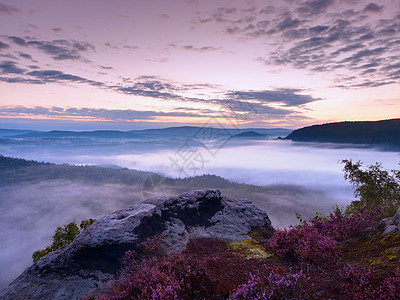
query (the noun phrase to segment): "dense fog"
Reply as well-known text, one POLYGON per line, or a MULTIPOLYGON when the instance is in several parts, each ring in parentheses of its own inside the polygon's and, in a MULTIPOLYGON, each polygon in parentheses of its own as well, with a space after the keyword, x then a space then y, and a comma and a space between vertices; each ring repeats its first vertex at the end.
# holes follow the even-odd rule
MULTIPOLYGON (((334 204, 347 205, 354 197, 351 185, 343 180, 341 159, 362 160, 366 165, 381 161, 384 167, 389 169, 398 168, 399 156, 397 152, 381 151, 375 148, 354 147, 324 144, 304 144, 278 140, 242 141, 209 147, 187 147, 185 140, 128 143, 124 141, 70 141, 23 140, 19 141, 3 141, 0 147, 1 155, 58 163, 89 164, 124 167, 154 172, 171 177, 181 177, 205 174, 215 174, 236 182, 269 187, 264 191, 258 192, 239 186, 222 190, 232 196, 246 197, 268 212, 275 227, 284 227, 296 221, 294 214, 296 210, 307 216, 316 211, 327 212, 334 204)), ((31 263, 31 254, 36 250, 45 248, 49 244, 55 228, 73 220, 77 222, 89 218, 98 218, 115 210, 126 207, 143 200, 142 185, 92 183, 69 180, 38 180, 31 182, 26 182, 0 186, 0 199, 2 207, 0 219, 2 246, 0 250, 0 288, 5 286, 31 263)))

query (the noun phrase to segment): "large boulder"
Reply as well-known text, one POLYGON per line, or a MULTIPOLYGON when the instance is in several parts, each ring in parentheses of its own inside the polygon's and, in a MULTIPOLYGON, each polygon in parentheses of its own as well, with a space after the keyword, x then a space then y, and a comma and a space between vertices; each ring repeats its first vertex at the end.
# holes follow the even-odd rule
POLYGON ((0 299, 76 299, 94 292, 98 293, 105 289, 109 280, 114 279, 117 272, 120 267, 120 259, 126 250, 136 249, 137 245, 149 237, 162 234, 166 249, 170 251, 183 251, 190 237, 210 237, 235 242, 242 241, 250 231, 257 229, 273 230, 271 223, 266 212, 252 205, 250 201, 243 199, 235 199, 221 195, 219 190, 202 190, 183 194, 168 198, 155 198, 122 210, 117 211, 98 220, 77 236, 73 242, 64 249, 48 254, 29 267, 14 281, 0 293, 0 299))

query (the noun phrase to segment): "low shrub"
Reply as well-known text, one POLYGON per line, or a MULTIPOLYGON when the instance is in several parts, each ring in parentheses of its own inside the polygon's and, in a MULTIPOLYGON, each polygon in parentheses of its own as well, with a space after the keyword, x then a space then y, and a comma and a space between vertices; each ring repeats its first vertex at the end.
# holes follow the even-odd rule
POLYGON ((242 285, 231 295, 230 300, 262 299, 304 299, 307 294, 307 281, 310 279, 304 275, 302 270, 295 272, 288 272, 286 268, 272 268, 264 265, 265 271, 258 276, 250 274, 250 278, 246 283, 242 285))
POLYGON ((333 264, 337 259, 340 254, 338 247, 340 242, 353 236, 362 234, 369 228, 380 221, 381 209, 376 206, 372 206, 368 211, 366 208, 360 210, 359 214, 354 214, 349 216, 345 216, 342 211, 338 208, 328 216, 323 218, 311 218, 308 222, 304 221, 300 226, 292 227, 285 229, 276 231, 269 242, 269 247, 279 256, 294 260, 311 264, 324 266, 333 264))
POLYGON ((52 237, 52 244, 48 246, 44 249, 35 251, 32 255, 33 262, 35 262, 44 256, 51 252, 62 249, 71 243, 80 232, 85 229, 96 221, 95 219, 90 219, 86 220, 83 220, 80 225, 80 230, 75 221, 68 223, 61 227, 59 226, 52 237))
POLYGON ((392 299, 400 299, 400 268, 397 269, 394 275, 383 280, 377 277, 372 269, 368 267, 356 267, 347 265, 343 269, 339 271, 340 276, 343 278, 344 282, 342 286, 344 293, 352 299, 383 299, 387 300, 392 299))

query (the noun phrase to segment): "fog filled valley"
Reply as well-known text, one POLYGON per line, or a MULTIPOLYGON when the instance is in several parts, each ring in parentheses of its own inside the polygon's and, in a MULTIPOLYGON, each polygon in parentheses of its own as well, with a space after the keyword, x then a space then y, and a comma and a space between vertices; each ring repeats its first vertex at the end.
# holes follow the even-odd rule
POLYGON ((353 190, 350 184, 344 181, 341 160, 345 159, 360 160, 366 165, 381 161, 385 168, 393 169, 398 167, 399 156, 397 151, 387 151, 362 145, 303 143, 274 139, 279 136, 285 136, 291 131, 282 129, 272 130, 260 129, 248 130, 246 134, 238 136, 236 132, 219 132, 211 139, 199 128, 184 127, 167 130, 156 130, 125 133, 117 132, 78 133, 68 132, 53 132, 49 133, 5 130, 0 131, 0 152, 2 156, 0 167, 0 199, 1 203, 0 220, 2 246, 0 250, 0 288, 4 287, 32 262, 31 254, 36 250, 42 249, 48 245, 55 228, 68 222, 100 217, 152 197, 165 196, 197 189, 218 188, 222 193, 233 197, 246 198, 267 212, 274 226, 282 228, 298 222, 295 213, 301 214, 303 218, 311 217, 317 211, 323 214, 328 213, 334 205, 346 206, 354 199, 353 190), (8 157, 19 158, 47 163, 38 163, 12 159, 8 157))

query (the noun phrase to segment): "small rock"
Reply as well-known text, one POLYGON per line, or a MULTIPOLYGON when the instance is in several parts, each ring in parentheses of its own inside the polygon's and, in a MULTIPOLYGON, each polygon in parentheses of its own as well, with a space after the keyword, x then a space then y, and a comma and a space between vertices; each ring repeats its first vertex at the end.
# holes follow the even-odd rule
POLYGON ((399 229, 398 228, 396 225, 390 225, 388 226, 387 226, 382 234, 383 236, 393 232, 399 229))
POLYGON ((387 228, 389 226, 394 224, 394 217, 387 217, 389 218, 382 219, 381 223, 382 227, 387 228))

